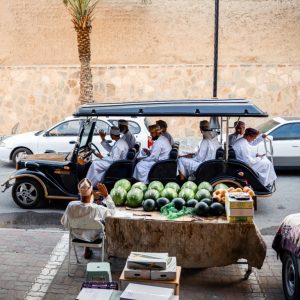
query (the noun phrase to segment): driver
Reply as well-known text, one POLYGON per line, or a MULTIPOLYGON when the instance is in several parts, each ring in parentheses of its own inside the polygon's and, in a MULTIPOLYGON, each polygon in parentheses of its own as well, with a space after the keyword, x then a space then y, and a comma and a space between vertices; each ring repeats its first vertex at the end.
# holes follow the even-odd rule
POLYGON ((101 153, 96 154, 101 159, 93 161, 87 173, 86 177, 91 181, 93 186, 96 187, 96 184, 103 181, 104 174, 110 165, 115 161, 125 159, 127 155, 129 149, 128 145, 126 141, 120 138, 120 131, 118 127, 112 126, 110 132, 111 139, 115 141, 115 142, 111 149, 109 156, 103 157, 101 153))
POLYGON ((269 189, 277 177, 272 164, 271 161, 266 158, 265 155, 261 155, 256 153, 256 148, 251 144, 257 137, 260 133, 255 129, 251 128, 247 128, 244 133, 243 138, 238 139, 233 146, 237 159, 242 161, 249 165, 250 167, 258 173, 261 183, 269 189))

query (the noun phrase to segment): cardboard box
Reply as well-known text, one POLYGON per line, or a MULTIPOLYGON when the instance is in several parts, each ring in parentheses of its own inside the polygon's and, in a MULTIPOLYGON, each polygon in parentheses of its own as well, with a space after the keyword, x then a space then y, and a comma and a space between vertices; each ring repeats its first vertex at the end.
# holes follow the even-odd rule
POLYGON ((231 192, 231 193, 226 192, 225 197, 225 205, 233 209, 252 209, 253 207, 253 200, 250 196, 250 199, 248 200, 238 200, 233 197, 237 196, 242 193, 235 192, 231 192))
POLYGON ((161 270, 166 269, 168 261, 169 260, 168 253, 162 253, 140 252, 131 252, 130 256, 128 257, 127 264, 127 268, 132 269, 140 269, 161 270))
POLYGON ((154 280, 134 279, 127 279, 124 277, 124 273, 123 271, 120 277, 120 290, 125 290, 128 284, 133 283, 147 285, 162 287, 170 288, 174 290, 174 295, 179 295, 179 287, 181 272, 181 267, 177 265, 176 272, 176 279, 174 280, 154 280))
POLYGON ((166 269, 164 270, 151 270, 151 280, 175 280, 176 278, 176 272, 177 262, 176 257, 170 257, 171 260, 170 261, 168 264, 166 269))
POLYGON ((151 270, 147 269, 129 269, 127 266, 127 262, 124 269, 124 277, 127 279, 131 279, 136 278, 150 280, 151 278, 151 270))
POLYGON ((130 283, 123 292, 120 297, 120 300, 171 300, 173 295, 174 295, 174 290, 169 288, 164 288, 155 286, 151 286, 147 285, 130 283))
POLYGON ((241 216, 237 217, 239 216, 227 216, 227 219, 229 223, 244 223, 253 224, 253 217, 241 216))

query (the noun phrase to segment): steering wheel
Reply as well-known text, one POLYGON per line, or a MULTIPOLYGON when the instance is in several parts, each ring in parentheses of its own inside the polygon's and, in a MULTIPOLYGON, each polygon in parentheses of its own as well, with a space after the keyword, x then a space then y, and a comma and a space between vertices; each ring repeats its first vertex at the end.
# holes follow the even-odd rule
POLYGON ((90 142, 88 145, 88 147, 89 151, 95 155, 96 157, 99 153, 100 155, 100 150, 98 148, 94 143, 90 142))

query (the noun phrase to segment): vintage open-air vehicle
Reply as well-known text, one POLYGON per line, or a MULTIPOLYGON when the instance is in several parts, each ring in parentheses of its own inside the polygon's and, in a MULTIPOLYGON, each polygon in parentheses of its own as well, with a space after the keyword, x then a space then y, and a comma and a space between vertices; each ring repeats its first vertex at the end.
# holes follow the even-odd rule
MULTIPOLYGON (((77 188, 78 182, 85 177, 92 160, 92 155, 100 151, 92 142, 97 116, 126 116, 137 117, 141 116, 152 117, 178 117, 209 118, 219 124, 215 129, 219 131, 223 148, 218 149, 215 159, 207 161, 200 165, 195 174, 195 180, 197 184, 203 181, 207 181, 214 185, 223 182, 231 186, 240 187, 250 185, 258 197, 270 196, 274 190, 274 186, 270 189, 266 188, 260 181, 257 173, 246 164, 236 159, 233 150, 228 148, 222 137, 227 141, 229 132, 229 120, 250 117, 267 117, 268 115, 248 100, 242 99, 207 99, 203 100, 180 100, 114 103, 97 103, 80 106, 74 116, 87 118, 82 122, 80 134, 72 152, 67 154, 55 153, 48 153, 29 155, 18 161, 16 173, 2 184, 6 189, 12 186, 12 196, 17 205, 24 208, 31 208, 40 206, 47 200, 74 200, 79 198, 77 188), (84 157, 89 161, 85 164, 80 164, 78 159, 84 157)), ((133 182, 132 174, 137 160, 138 147, 130 149, 126 159, 114 162, 107 170, 104 178, 104 182, 110 189, 118 179, 126 178, 133 182)), ((174 148, 171 152, 169 159, 155 163, 149 173, 149 181, 158 180, 164 183, 171 181, 178 181, 177 172, 177 163, 178 149, 174 148)))

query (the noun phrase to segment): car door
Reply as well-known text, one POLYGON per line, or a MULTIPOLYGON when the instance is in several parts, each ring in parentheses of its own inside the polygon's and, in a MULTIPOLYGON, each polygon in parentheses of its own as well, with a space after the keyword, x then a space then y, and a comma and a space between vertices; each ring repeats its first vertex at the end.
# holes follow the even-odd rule
POLYGON ((40 136, 37 147, 39 153, 43 153, 50 150, 51 151, 68 153, 74 148, 74 144, 69 143, 77 140, 82 120, 80 119, 71 120, 63 121, 63 122, 53 127, 40 136))
POLYGON ((300 122, 294 123, 284 124, 276 128, 268 134, 273 136, 274 165, 278 167, 300 167, 300 122))
MULTIPOLYGON (((99 131, 102 130, 107 133, 106 138, 106 140, 111 140, 109 132, 110 132, 110 127, 111 127, 109 123, 105 121, 98 119, 95 126, 94 135, 92 141, 98 148, 102 155, 107 155, 107 151, 102 147, 101 143, 101 139, 99 135, 99 131)), ((112 142, 111 144, 113 144, 112 142)))

